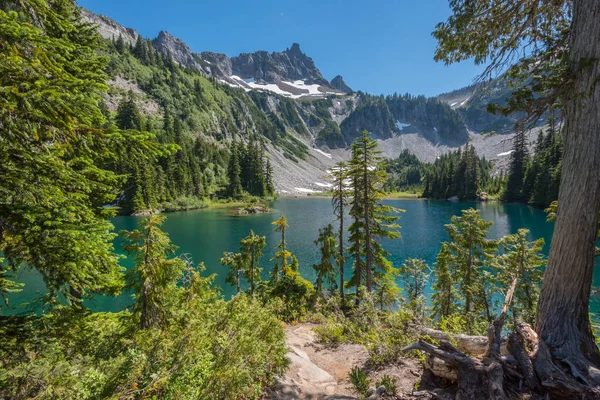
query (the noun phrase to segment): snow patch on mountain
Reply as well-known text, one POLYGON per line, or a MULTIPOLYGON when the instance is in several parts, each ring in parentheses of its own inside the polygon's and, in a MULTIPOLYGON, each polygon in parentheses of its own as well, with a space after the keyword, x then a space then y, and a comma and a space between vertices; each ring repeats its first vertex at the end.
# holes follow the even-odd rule
POLYGON ((322 150, 315 148, 313 148, 313 150, 322 155, 330 159, 332 158, 332 155, 329 153, 323 152, 322 150))
POLYGON ((498 157, 506 156, 511 154, 515 151, 513 150, 509 150, 511 151, 508 151, 497 154, 498 157))
POLYGON ((397 128, 402 132, 404 128, 405 128, 411 125, 411 124, 404 123, 397 120, 396 123, 397 128))
POLYGON ((297 192, 304 193, 321 193, 321 191, 314 190, 312 189, 304 188, 294 187, 294 188, 297 192))
POLYGON ((340 93, 328 87, 317 84, 307 84, 305 80, 297 80, 292 82, 286 81, 282 81, 278 83, 257 83, 254 78, 245 78, 235 75, 231 75, 228 81, 222 80, 220 81, 234 87, 240 87, 247 91, 254 89, 255 90, 271 92, 283 96, 294 99, 298 99, 304 97, 324 97, 330 95, 339 95, 340 93))

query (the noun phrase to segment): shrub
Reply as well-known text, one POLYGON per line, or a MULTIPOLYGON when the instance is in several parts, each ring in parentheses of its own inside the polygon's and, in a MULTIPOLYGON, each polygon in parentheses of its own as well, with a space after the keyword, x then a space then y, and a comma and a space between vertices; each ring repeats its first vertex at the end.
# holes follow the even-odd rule
POLYGON ((180 301, 172 312, 171 324, 163 328, 137 330, 137 318, 128 312, 108 313, 75 312, 60 308, 50 314, 39 317, 13 317, 2 320, 0 328, 0 398, 22 399, 31 398, 45 399, 62 398, 92 399, 101 398, 176 399, 197 398, 240 399, 260 399, 276 375, 283 374, 288 363, 286 356, 285 334, 278 319, 257 301, 245 295, 237 296, 227 303, 210 287, 208 278, 201 278, 195 271, 188 279, 188 287, 182 288, 177 295, 180 301))
POLYGON ((325 325, 319 326, 313 329, 317 335, 318 341, 324 344, 335 346, 348 341, 346 334, 346 330, 343 324, 336 322, 330 321, 325 325))
POLYGON ((353 386, 354 390, 361 398, 365 397, 370 387, 370 382, 367 372, 363 371, 358 367, 353 367, 349 375, 350 380, 353 386))
POLYGON ((376 387, 384 386, 387 394, 392 396, 396 396, 397 392, 397 379, 396 377, 392 377, 388 375, 384 375, 376 384, 376 387))

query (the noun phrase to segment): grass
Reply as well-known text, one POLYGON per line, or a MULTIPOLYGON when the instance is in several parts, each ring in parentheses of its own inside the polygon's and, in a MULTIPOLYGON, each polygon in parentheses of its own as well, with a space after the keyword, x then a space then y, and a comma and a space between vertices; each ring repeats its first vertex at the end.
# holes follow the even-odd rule
POLYGON ((399 199, 405 199, 409 198, 416 199, 420 198, 420 195, 417 193, 406 191, 395 191, 387 194, 386 198, 399 199))

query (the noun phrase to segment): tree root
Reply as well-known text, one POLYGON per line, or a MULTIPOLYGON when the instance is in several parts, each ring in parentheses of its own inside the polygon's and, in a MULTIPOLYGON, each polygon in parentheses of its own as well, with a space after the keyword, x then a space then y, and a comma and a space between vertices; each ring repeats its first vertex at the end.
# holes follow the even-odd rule
POLYGON ((458 388, 456 396, 456 400, 506 400, 510 392, 535 394, 554 399, 600 399, 600 391, 596 386, 595 378, 600 371, 582 360, 555 360, 548 347, 528 324, 518 323, 515 332, 504 338, 500 335, 517 282, 515 278, 507 293, 502 313, 488 327, 488 338, 459 335, 452 337, 446 334, 448 339, 462 339, 457 341, 460 348, 474 354, 484 355, 481 360, 469 356, 449 343, 444 336, 436 334, 437 331, 421 329, 422 333, 440 341, 440 346, 435 346, 421 339, 415 344, 405 347, 402 351, 419 350, 429 354, 425 367, 435 375, 456 382, 458 388), (485 343, 485 352, 481 350, 485 343))

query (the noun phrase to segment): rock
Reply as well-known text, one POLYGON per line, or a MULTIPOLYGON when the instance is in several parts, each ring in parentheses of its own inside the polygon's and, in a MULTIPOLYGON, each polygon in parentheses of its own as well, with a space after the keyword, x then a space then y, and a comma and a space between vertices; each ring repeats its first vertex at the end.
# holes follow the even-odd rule
POLYGON ((381 385, 376 390, 376 395, 381 396, 387 393, 385 386, 381 385))
POLYGON ((286 81, 305 80, 307 84, 314 84, 329 85, 315 65, 313 60, 301 51, 299 44, 294 43, 291 47, 282 52, 277 52, 269 53, 266 51, 259 51, 252 53, 243 53, 238 56, 231 58, 232 73, 245 79, 252 78, 258 81, 261 80, 267 83, 277 83, 281 81, 286 81))
POLYGON ((341 75, 338 75, 332 79, 330 83, 330 86, 340 91, 348 94, 353 93, 353 90, 346 84, 341 75))
POLYGON ((117 40, 121 36, 126 44, 134 46, 139 36, 138 32, 133 29, 124 27, 119 24, 112 19, 106 16, 92 13, 91 11, 81 8, 81 16, 84 21, 97 25, 98 31, 102 37, 112 40, 117 40))
POLYGON ((449 198, 448 197, 447 201, 454 202, 458 202, 459 200, 460 199, 456 196, 453 196, 449 198))
POLYGON ((187 44, 180 39, 173 36, 165 30, 159 32, 159 34, 157 38, 153 40, 153 44, 163 55, 171 55, 172 59, 182 66, 193 69, 207 74, 210 72, 205 64, 200 57, 191 51, 187 44))
POLYGON ((264 205, 248 205, 246 206, 237 208, 236 213, 238 215, 260 214, 267 213, 271 211, 270 208, 264 205))
POLYGON ((366 397, 369 398, 375 395, 376 392, 375 389, 369 389, 366 394, 366 397))
POLYGON ((135 213, 133 213, 132 216, 149 216, 155 214, 159 214, 161 213, 160 210, 146 210, 135 213))
POLYGON ((209 67, 212 75, 216 76, 229 77, 233 75, 232 68, 232 63, 230 58, 226 55, 221 53, 207 52, 202 52, 200 55, 202 59, 209 63, 209 67))
POLYGON ((481 192, 478 197, 479 197, 480 202, 481 201, 488 201, 488 194, 485 192, 481 192))

